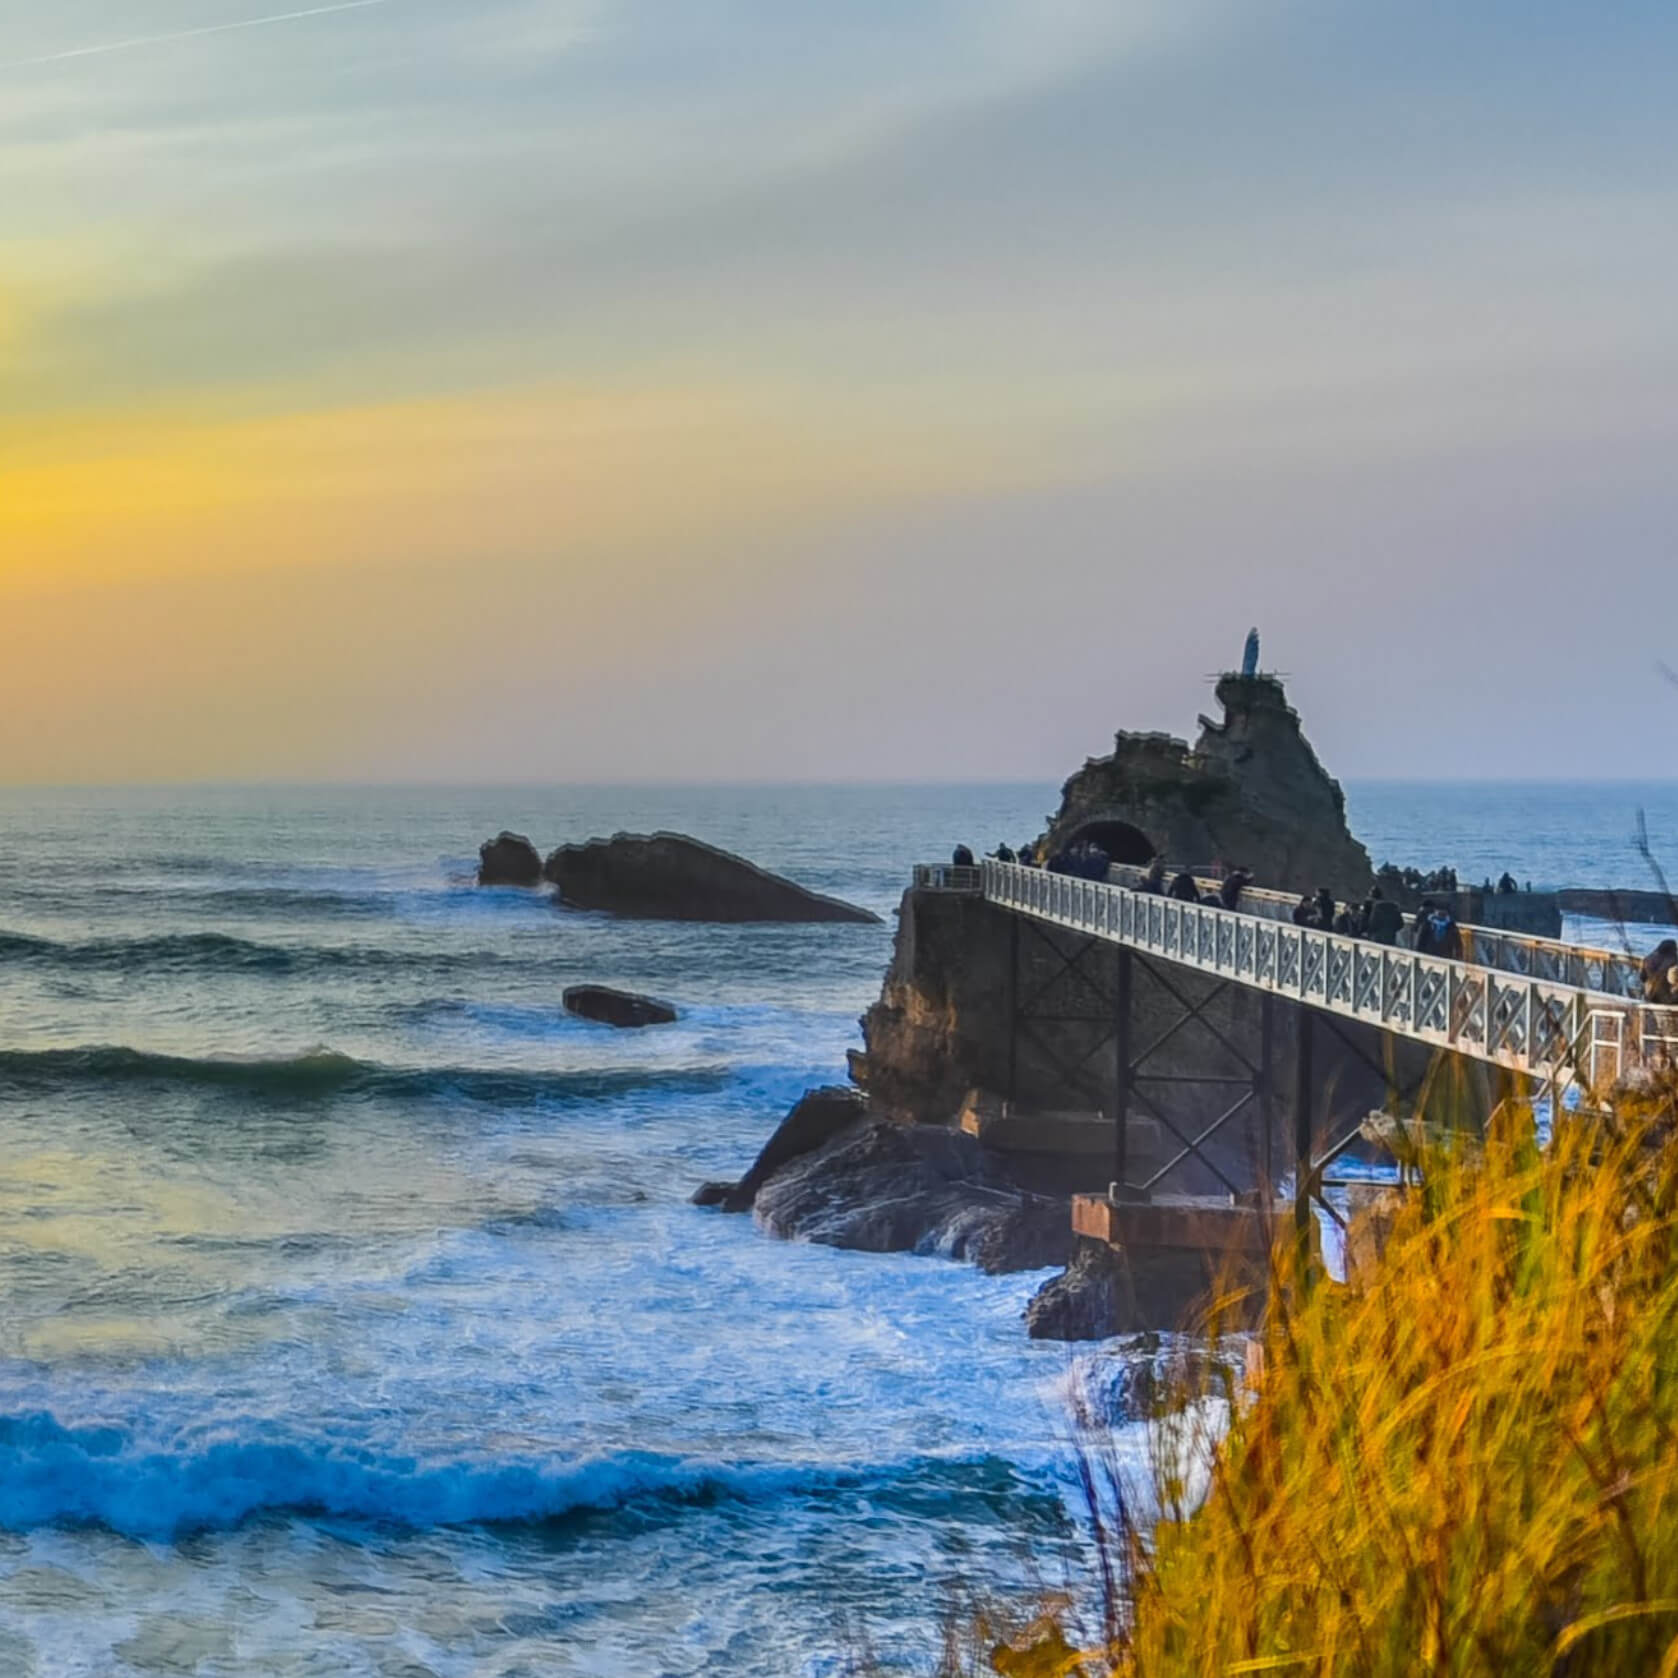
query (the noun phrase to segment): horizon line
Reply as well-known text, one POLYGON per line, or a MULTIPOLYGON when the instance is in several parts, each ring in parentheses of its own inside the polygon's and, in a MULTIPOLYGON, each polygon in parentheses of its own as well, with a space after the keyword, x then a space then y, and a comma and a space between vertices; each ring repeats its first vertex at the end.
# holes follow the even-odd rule
MULTIPOLYGON (((0 796, 15 793, 337 790, 543 791, 581 788, 668 790, 725 790, 927 788, 1039 788, 1060 786, 1065 776, 932 776, 760 777, 660 777, 496 778, 222 777, 132 780, 0 781, 0 796)), ((1337 777, 1340 785, 1366 787, 1400 786, 1593 787, 1678 786, 1678 776, 1504 775, 1465 773, 1437 775, 1396 774, 1337 777)))

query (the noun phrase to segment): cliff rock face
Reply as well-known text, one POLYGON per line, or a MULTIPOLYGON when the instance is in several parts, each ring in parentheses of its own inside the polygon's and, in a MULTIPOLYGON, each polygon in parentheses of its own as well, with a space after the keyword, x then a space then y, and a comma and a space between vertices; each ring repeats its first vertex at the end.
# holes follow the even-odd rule
POLYGON ((631 918, 708 922, 878 922, 872 912, 808 890, 792 881, 759 868, 747 860, 682 834, 660 832, 650 835, 623 834, 560 847, 546 861, 545 874, 568 906, 605 911, 631 918))
POLYGON ((875 1108, 904 1122, 953 1123, 970 1088, 1007 1089, 1011 944, 1006 915, 976 897, 912 890, 904 895, 891 961, 879 1000, 869 1008, 862 1021, 866 1053, 852 1063, 875 1108))
POLYGON ((1216 862, 1250 867, 1259 885, 1303 892, 1325 884, 1341 899, 1365 894, 1372 880, 1371 859, 1347 829, 1342 788, 1324 771, 1275 677, 1224 675, 1215 691, 1225 715, 1221 723, 1203 717, 1195 747, 1163 735, 1118 733, 1112 756, 1088 761, 1064 786, 1062 806, 1048 837, 1051 851, 1082 837, 1093 837, 1119 862, 1141 862, 1157 850, 1178 865, 1198 866, 1216 862))

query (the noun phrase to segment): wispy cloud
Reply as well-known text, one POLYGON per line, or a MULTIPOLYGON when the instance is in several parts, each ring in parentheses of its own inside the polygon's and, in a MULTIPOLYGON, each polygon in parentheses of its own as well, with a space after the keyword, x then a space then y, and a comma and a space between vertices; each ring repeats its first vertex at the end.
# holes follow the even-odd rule
POLYGON ((185 29, 124 38, 1 63, 0 70, 15 70, 113 54, 181 41, 296 22, 393 4, 396 0, 336 0, 333 4, 185 29))

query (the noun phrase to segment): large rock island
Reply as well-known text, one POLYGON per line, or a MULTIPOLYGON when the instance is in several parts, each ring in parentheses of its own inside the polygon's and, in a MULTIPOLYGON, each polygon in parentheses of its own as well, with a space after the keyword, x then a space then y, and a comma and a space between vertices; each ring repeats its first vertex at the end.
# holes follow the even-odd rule
POLYGON ((560 847, 549 856, 543 872, 567 906, 608 912, 629 918, 728 923, 761 922, 842 922, 878 924, 879 917, 867 910, 812 891, 733 854, 682 834, 660 832, 649 835, 623 833, 560 847))

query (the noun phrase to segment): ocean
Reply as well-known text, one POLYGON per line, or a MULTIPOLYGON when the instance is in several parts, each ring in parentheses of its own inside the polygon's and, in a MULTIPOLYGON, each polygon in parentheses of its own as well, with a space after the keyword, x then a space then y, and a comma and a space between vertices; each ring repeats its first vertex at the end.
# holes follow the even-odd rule
MULTIPOLYGON (((1021 1593, 1076 1573, 1081 1553, 1067 1389, 1103 1351, 1030 1343, 1019 1319, 1040 1275, 992 1278, 935 1257, 862 1255, 780 1242, 687 1202, 699 1181, 737 1175, 804 1088, 839 1079, 891 950, 891 914, 912 863, 1034 835, 1058 799, 1049 785, 978 787, 195 790, 0 794, 0 1674, 256 1675, 841 1674, 861 1661, 921 1672, 974 1588, 1021 1593), (505 826, 549 844, 619 829, 689 831, 884 915, 883 926, 717 927, 618 922, 471 884, 477 843, 505 826), (626 1034, 566 1016, 559 993, 583 980, 647 990, 679 1005, 676 1026, 626 1034)), ((1642 807, 1658 846, 1678 830, 1678 786, 1350 785, 1349 815, 1375 856, 1551 884, 1648 884, 1631 839, 1642 807)))

